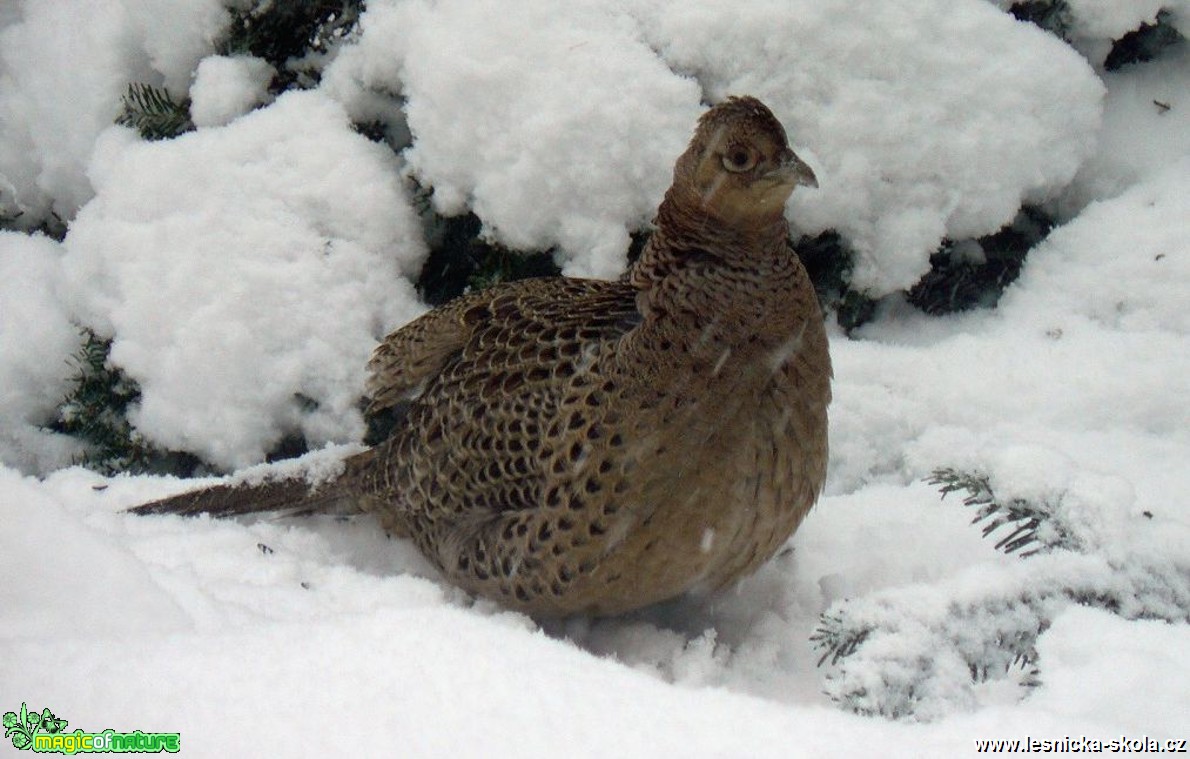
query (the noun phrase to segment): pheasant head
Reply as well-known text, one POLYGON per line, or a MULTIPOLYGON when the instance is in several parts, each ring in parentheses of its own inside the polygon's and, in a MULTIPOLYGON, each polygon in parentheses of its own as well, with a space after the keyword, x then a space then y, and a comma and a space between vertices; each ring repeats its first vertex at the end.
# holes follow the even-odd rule
POLYGON ((714 222, 742 232, 770 227, 783 219, 785 202, 798 185, 817 187, 814 171, 791 150, 784 128, 766 105, 752 97, 733 97, 706 112, 700 120, 689 146, 676 163, 671 197, 681 206, 710 217, 714 222))

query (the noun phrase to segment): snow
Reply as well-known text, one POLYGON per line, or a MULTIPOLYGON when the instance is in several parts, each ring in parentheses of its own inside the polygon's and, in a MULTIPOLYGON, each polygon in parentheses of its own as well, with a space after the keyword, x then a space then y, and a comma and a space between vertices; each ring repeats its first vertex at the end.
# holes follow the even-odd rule
MULTIPOLYGON (((449 2, 371 3, 359 50, 337 62, 366 87, 381 87, 399 81, 414 142, 406 155, 411 172, 422 184, 434 186, 434 207, 451 215, 470 207, 483 219, 490 236, 513 247, 536 250, 561 245, 567 275, 613 277, 623 269, 630 231, 647 223, 669 183, 673 158, 682 151, 700 111, 698 87, 672 73, 635 32, 630 18, 589 0, 569 4, 567 14, 558 14, 556 3, 540 0, 521 3, 514 14, 499 0, 456 0, 449 2), (467 118, 459 118, 456 107, 466 102, 467 118)), ((344 78, 349 75, 332 67, 329 78, 344 78)))
POLYGON ((90 175, 98 195, 77 216, 65 241, 71 290, 82 321, 115 338, 110 358, 140 384, 143 397, 133 423, 150 440, 169 449, 190 451, 229 469, 259 461, 286 433, 300 432, 314 445, 360 438, 364 426, 355 402, 362 391, 365 363, 376 340, 420 311, 410 281, 426 251, 392 153, 353 132, 342 108, 317 92, 288 94, 222 129, 204 129, 166 142, 144 143, 121 127, 111 127, 97 142, 90 175))
POLYGON ((27 469, 51 469, 67 464, 72 447, 65 439, 42 432, 38 427, 53 421, 49 413, 66 395, 70 367, 60 357, 71 355, 78 344, 78 332, 68 319, 58 284, 61 278, 62 247, 45 236, 32 236, 11 232, 0 232, 0 301, 3 305, 3 319, 0 323, 0 434, 0 451, 5 462, 27 469))
POLYGON ((1040 653, 1042 661, 1057 668, 1058 672, 1038 695, 1038 699, 1059 714, 1070 714, 1072 704, 1079 704, 1081 712, 1105 724, 1114 722, 1135 736, 1141 736, 1153 723, 1184 724, 1184 676, 1190 668, 1190 652, 1184 647, 1168 647, 1170 626, 1156 621, 1125 622, 1101 611, 1073 607, 1061 615, 1043 638, 1040 653), (1100 655, 1104 647, 1120 652, 1118 656, 1108 657, 1100 655), (1084 632, 1093 628, 1098 634, 1089 638, 1084 632))
MULTIPOLYGON (((53 210, 70 226, 65 240, 0 232, 0 548, 0 711, 47 707, 80 729, 180 731, 187 755, 224 756, 228 746, 261 746, 267 754, 841 756, 955 756, 975 751, 974 739, 1185 738, 1190 669, 1190 318, 1190 155, 1186 52, 1112 72, 984 0, 749 3, 586 0, 570 4, 374 0, 315 90, 267 99, 261 63, 213 55, 227 12, 216 3, 110 2, 0 6, 0 213, 34 227, 53 210), (66 389, 81 325, 114 338, 112 357, 145 393, 132 422, 155 443, 197 453, 242 479, 331 473, 363 433, 356 401, 373 341, 423 310, 411 284, 427 254, 404 175, 431 187, 439 211, 476 210, 491 237, 529 249, 555 247, 569 274, 616 275, 631 231, 648 221, 701 106, 729 92, 753 92, 772 104, 823 187, 795 194, 788 216, 804 232, 837 227, 861 254, 856 281, 884 294, 915 280, 941 236, 982 235, 1011 219, 1022 201, 1049 203, 1065 222, 1035 248, 996 310, 929 318, 892 297, 854 338, 831 334, 835 376, 828 491, 784 552, 736 588, 716 597, 682 599, 618 619, 537 623, 448 587, 408 541, 389 537, 371 520, 133 518, 122 509, 214 480, 98 475, 69 465, 75 444, 43 430, 66 389), (955 493, 944 499, 922 479, 942 466, 985 473, 998 497, 1047 504, 1066 542, 1027 559, 997 552, 955 493), (155 144, 111 124, 128 81, 148 82, 191 97, 198 131, 155 144), (854 653, 832 664, 810 642, 824 612, 872 629, 854 653), (296 462, 259 463, 280 437, 298 431, 323 448, 296 462), (400 156, 354 132, 350 122, 383 118, 400 156), (850 714, 827 694, 875 711, 913 705, 903 721, 850 714), (1035 645, 1031 662, 1010 662, 1016 639, 1035 645), (1002 665, 973 680, 970 662, 1002 665)), ((1083 54, 1154 15, 1157 5, 1131 0, 1072 2, 1083 54)))
POLYGON ((1091 149, 1103 88, 1083 59, 1053 37, 976 1, 931 0, 908 3, 844 0, 751 3, 731 6, 707 0, 693 3, 639 2, 647 37, 674 70, 693 74, 713 101, 734 92, 752 92, 770 104, 816 172, 821 189, 813 193, 796 193, 789 207, 794 224, 809 234, 836 228, 859 254, 852 283, 875 297, 913 285, 928 268, 928 258, 945 236, 959 239, 991 233, 1010 221, 1023 200, 1045 200, 1066 184, 1091 149))
POLYGON ((51 212, 68 221, 94 193, 87 179, 87 167, 95 140, 121 110, 120 98, 131 81, 166 86, 180 99, 199 60, 212 51, 214 41, 231 18, 218 0, 196 0, 184 4, 162 0, 97 0, 93 2, 44 2, 29 0, 17 3, 21 14, 0 31, 0 126, 5 137, 0 142, 0 213, 10 207, 26 212, 26 218, 35 222, 51 212))
POLYGON ((192 120, 197 127, 224 126, 267 99, 267 88, 274 74, 273 69, 267 61, 251 56, 216 56, 205 57, 198 65, 190 91, 191 102, 190 111, 192 120))
POLYGON ((1190 87, 1190 52, 1183 46, 1169 55, 1144 66, 1129 66, 1117 72, 1106 73, 1104 77, 1109 87, 1099 139, 1099 149, 1080 169, 1073 188, 1061 201, 1076 211, 1091 200, 1114 197, 1146 175, 1158 171, 1190 154, 1190 109, 1172 107, 1190 87))
MULTIPOLYGON (((1137 29, 1143 24, 1155 24, 1159 11, 1166 10, 1172 13, 1174 26, 1180 28, 1185 21, 1185 12, 1190 6, 1186 0, 1132 0, 1128 2, 1117 2, 1109 0, 1063 0, 1072 25, 1072 34, 1084 41, 1109 42, 1137 29)), ((1004 10, 1008 10, 1018 0, 986 0, 1004 10)))
POLYGON ((1067 0, 1070 10, 1075 19, 1074 32, 1079 36, 1110 40, 1117 39, 1127 33, 1138 28, 1142 23, 1153 24, 1159 11, 1163 8, 1179 5, 1179 0, 1173 0, 1173 4, 1166 0, 1135 0, 1131 3, 1105 3, 1100 0, 1067 0))
POLYGON ((413 175, 434 188, 434 205, 449 214, 470 206, 484 221, 489 235, 516 248, 539 249, 560 246, 566 274, 611 277, 623 267, 628 233, 650 217, 668 183, 670 158, 684 146, 701 96, 714 101, 734 92, 752 92, 769 102, 819 176, 821 191, 794 199, 792 218, 808 234, 837 228, 860 254, 853 281, 877 296, 912 285, 928 268, 928 257, 945 236, 960 238, 991 233, 1012 219, 1023 200, 1044 201, 1066 185, 1091 149, 1103 88, 1085 61, 1057 40, 976 0, 896 4, 848 0, 753 3, 738 7, 711 2, 578 2, 563 16, 547 1, 522 2, 512 14, 502 2, 372 3, 358 49, 336 62, 327 74, 346 92, 397 90, 405 97, 413 145, 406 155, 413 175), (469 118, 456 118, 455 103, 465 103, 469 118))

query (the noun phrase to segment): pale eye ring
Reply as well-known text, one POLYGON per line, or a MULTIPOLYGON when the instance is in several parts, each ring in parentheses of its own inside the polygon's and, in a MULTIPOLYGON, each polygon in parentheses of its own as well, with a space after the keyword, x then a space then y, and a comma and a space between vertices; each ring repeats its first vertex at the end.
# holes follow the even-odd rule
POLYGON ((722 164, 726 170, 737 173, 749 171, 754 168, 757 162, 757 157, 756 152, 745 147, 740 146, 731 148, 722 156, 722 164))

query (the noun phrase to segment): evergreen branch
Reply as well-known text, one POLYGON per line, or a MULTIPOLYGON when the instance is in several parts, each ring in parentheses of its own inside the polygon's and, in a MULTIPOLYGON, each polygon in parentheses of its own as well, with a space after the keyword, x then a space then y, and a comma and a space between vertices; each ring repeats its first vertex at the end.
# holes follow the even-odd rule
POLYGON ((1006 686, 1023 695, 1040 682, 1037 642, 1059 612, 1073 604, 1100 609, 1127 619, 1158 619, 1180 624, 1190 617, 1190 574, 1184 564, 1159 556, 1133 555, 1124 563, 1093 553, 1094 542, 1084 543, 1067 523, 1062 498, 1029 500, 998 497, 985 474, 940 467, 927 481, 940 487, 943 498, 955 492, 974 513, 973 523, 982 523, 984 535, 997 538, 997 550, 1027 556, 1055 548, 1071 549, 1065 553, 1039 557, 1027 567, 1013 563, 1004 583, 977 588, 966 579, 949 588, 895 587, 865 597, 836 604, 822 614, 810 642, 820 653, 818 664, 832 666, 825 676, 825 693, 841 708, 859 714, 928 721, 950 713, 958 701, 972 706, 989 698, 1000 699, 1006 686))
POLYGON ((359 18, 365 7, 365 0, 288 0, 282 3, 271 0, 251 0, 232 10, 232 21, 225 36, 216 46, 223 55, 252 55, 270 63, 278 73, 269 88, 274 93, 296 88, 305 89, 317 86, 325 60, 340 46, 357 35, 359 18))
POLYGON ((935 469, 925 482, 939 486, 943 499, 950 493, 964 491, 963 505, 977 509, 971 524, 984 523, 982 534, 985 539, 1003 527, 1011 527, 1011 531, 997 541, 995 548, 1009 554, 1020 551, 1023 558, 1052 548, 1073 546, 1075 542, 1072 536, 1062 528, 1048 504, 1037 505, 1025 499, 1015 498, 1004 502, 997 498, 991 487, 987 476, 959 471, 952 468, 935 469))
POLYGON ((1029 251, 1051 231, 1054 222, 1045 212, 1035 207, 1026 206, 1021 208, 1014 220, 995 233, 977 239, 960 241, 946 240, 930 258, 931 268, 906 294, 908 301, 927 314, 939 315, 979 308, 992 308, 996 306, 1006 288, 1019 277, 1029 251))
POLYGON ((813 283, 820 305, 824 312, 834 311, 837 322, 849 336, 857 329, 873 319, 876 311, 876 301, 865 293, 852 289, 851 282, 856 255, 837 231, 829 230, 814 237, 804 236, 791 243, 813 283))
POLYGON ((1185 38, 1175 23, 1175 18, 1168 9, 1162 9, 1158 13, 1154 24, 1144 23, 1137 29, 1124 35, 1116 41, 1104 61, 1104 68, 1108 71, 1116 71, 1128 65, 1147 62, 1158 59, 1169 51, 1176 49, 1185 42, 1185 38))
POLYGON ((511 251, 502 247, 489 245, 489 252, 477 264, 477 268, 467 281, 468 288, 472 290, 481 290, 502 283, 537 276, 551 276, 558 270, 550 252, 542 252, 525 254, 511 251))
POLYGON ((816 665, 820 667, 829 659, 832 667, 841 660, 855 653, 875 628, 868 625, 853 626, 848 624, 847 616, 842 609, 833 614, 825 613, 821 615, 819 625, 810 638, 814 648, 823 652, 816 665))
POLYGON ((972 683, 984 683, 1001 677, 1015 679, 1018 685, 1027 688, 1033 688, 1040 684, 1040 670, 1038 664, 1038 655, 1035 647, 1036 637, 1024 642, 1024 649, 1009 649, 1015 651, 1013 658, 1003 664, 1003 675, 996 676, 996 668, 989 666, 985 663, 969 663, 972 683))
POLYGON ((427 302, 438 305, 466 291, 483 289, 502 282, 541 276, 557 276, 560 272, 550 251, 522 253, 483 239, 481 219, 472 213, 451 217, 443 217, 434 212, 426 194, 423 217, 431 250, 418 279, 419 291, 427 302))
POLYGON ((1016 2, 1009 8, 1009 12, 1020 21, 1030 22, 1068 42, 1073 25, 1073 15, 1066 0, 1027 0, 1022 2, 1016 2))
POLYGON ((885 716, 894 719, 930 720, 945 713, 958 692, 974 702, 981 686, 987 683, 1006 683, 1025 690, 1040 683, 1036 640, 1048 626, 1053 614, 1067 596, 1048 587, 1038 594, 1028 590, 1007 598, 987 597, 967 604, 913 605, 913 596, 891 591, 882 598, 862 599, 837 605, 821 616, 819 628, 810 639, 823 653, 818 665, 829 661, 833 669, 825 675, 826 693, 837 705, 856 714, 885 716))
POLYGON ((142 83, 131 83, 122 99, 123 110, 116 120, 118 124, 135 128, 147 140, 171 139, 195 128, 189 116, 189 98, 180 103, 176 102, 165 89, 142 83))
POLYGON ((192 473, 199 462, 189 455, 160 450, 148 442, 129 422, 127 414, 140 399, 140 389, 137 383, 109 361, 112 340, 100 337, 92 329, 82 330, 82 343, 72 362, 76 368, 71 389, 58 407, 58 421, 52 426, 55 431, 75 437, 86 445, 86 452, 79 463, 103 474, 161 472, 180 474, 192 473))

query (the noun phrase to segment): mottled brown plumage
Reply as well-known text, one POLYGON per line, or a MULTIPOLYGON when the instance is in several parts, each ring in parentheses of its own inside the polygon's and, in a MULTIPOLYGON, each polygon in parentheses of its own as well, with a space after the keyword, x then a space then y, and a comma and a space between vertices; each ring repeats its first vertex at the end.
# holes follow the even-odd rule
POLYGON ((783 128, 767 108, 754 98, 733 98, 704 114, 656 217, 656 230, 639 259, 620 282, 551 278, 508 283, 461 297, 397 330, 378 347, 369 366, 373 413, 400 406, 405 414, 387 441, 350 459, 338 480, 313 488, 302 480, 220 487, 151 504, 137 511, 227 515, 273 509, 375 512, 390 529, 409 536, 453 584, 537 615, 616 614, 695 590, 719 588, 751 572, 773 555, 795 530, 822 488, 826 467, 830 364, 820 310, 805 270, 787 243, 784 203, 797 184, 815 184, 812 172, 790 151, 783 128))

